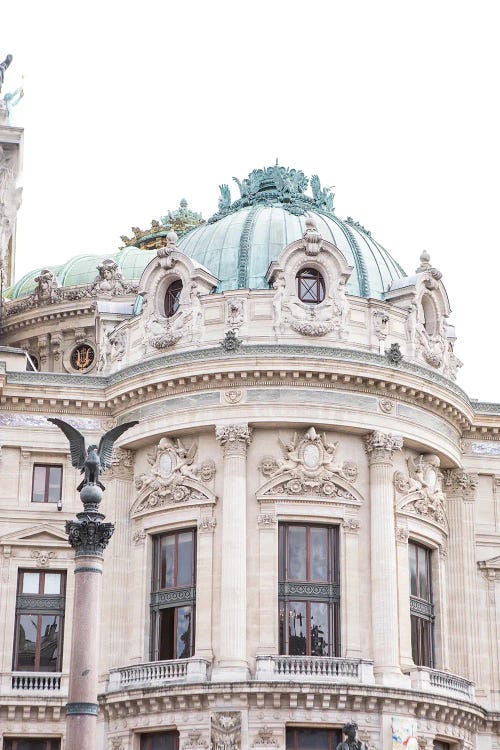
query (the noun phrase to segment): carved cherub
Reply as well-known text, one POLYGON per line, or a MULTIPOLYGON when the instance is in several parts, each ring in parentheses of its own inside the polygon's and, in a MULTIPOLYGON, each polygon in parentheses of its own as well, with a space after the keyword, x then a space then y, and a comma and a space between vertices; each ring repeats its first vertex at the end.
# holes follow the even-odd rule
POLYGON ((298 442, 297 433, 294 433, 293 440, 286 443, 279 438, 279 443, 283 453, 284 457, 283 459, 278 459, 278 466, 271 476, 288 471, 293 471, 301 463, 297 449, 298 442))

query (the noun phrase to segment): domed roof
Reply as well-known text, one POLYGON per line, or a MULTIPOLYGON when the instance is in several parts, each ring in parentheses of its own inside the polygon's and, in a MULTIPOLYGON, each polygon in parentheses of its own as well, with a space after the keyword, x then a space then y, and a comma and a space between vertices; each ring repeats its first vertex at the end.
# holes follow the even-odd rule
MULTIPOLYGON (((299 170, 276 166, 255 170, 241 182, 235 178, 240 190, 240 197, 232 203, 229 186, 220 185, 219 211, 206 222, 186 232, 178 241, 178 248, 199 264, 207 268, 220 281, 216 291, 268 288, 266 276, 270 263, 278 258, 285 247, 305 235, 307 216, 313 219, 321 236, 338 247, 354 270, 347 286, 347 292, 357 296, 382 298, 392 282, 406 276, 403 269, 363 226, 349 218, 341 220, 334 213, 332 191, 323 187, 315 174, 309 179, 299 170), (305 192, 310 183, 312 196, 305 192)), ((96 275, 96 266, 106 258, 114 259, 125 280, 139 280, 143 270, 156 253, 156 248, 148 249, 128 246, 111 255, 80 255, 69 260, 66 264, 49 268, 56 274, 61 287, 92 283, 96 275)), ((26 275, 6 293, 12 299, 33 293, 39 269, 26 275)), ((147 232, 148 247, 164 243, 166 223, 162 218, 162 225, 155 221, 147 232)), ((136 228, 137 237, 144 235, 136 228)))

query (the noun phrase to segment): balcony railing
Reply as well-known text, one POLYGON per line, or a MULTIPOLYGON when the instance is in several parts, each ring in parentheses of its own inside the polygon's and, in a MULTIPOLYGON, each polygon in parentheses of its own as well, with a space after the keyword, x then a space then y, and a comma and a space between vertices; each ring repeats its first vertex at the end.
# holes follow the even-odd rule
POLYGON ((280 656, 257 656, 256 680, 265 681, 296 681, 353 683, 374 684, 373 665, 371 661, 351 658, 333 657, 299 656, 280 655, 280 656))
POLYGON ((176 682, 194 683, 199 682, 204 682, 208 679, 210 663, 202 659, 192 658, 187 659, 151 662, 119 668, 110 671, 108 687, 108 692, 113 692, 144 687, 157 687, 176 682))
POLYGON ((449 673, 425 667, 416 667, 410 671, 411 686, 414 689, 431 692, 442 693, 466 700, 474 700, 475 697, 474 684, 470 681, 462 677, 449 673))
POLYGON ((48 692, 52 692, 60 691, 61 687, 61 673, 42 673, 18 672, 12 674, 12 681, 11 685, 13 691, 48 692))

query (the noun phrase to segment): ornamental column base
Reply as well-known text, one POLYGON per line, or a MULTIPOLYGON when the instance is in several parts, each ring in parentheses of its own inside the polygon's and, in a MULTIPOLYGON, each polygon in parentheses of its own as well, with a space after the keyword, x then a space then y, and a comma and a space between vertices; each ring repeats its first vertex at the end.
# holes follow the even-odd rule
POLYGON ((211 682, 247 682, 250 678, 250 670, 246 661, 234 659, 236 660, 225 660, 212 669, 212 673, 211 682))

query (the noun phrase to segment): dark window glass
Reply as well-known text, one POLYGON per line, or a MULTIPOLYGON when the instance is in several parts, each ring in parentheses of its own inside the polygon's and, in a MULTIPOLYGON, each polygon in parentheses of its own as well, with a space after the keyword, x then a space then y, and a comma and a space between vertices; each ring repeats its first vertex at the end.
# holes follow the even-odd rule
POLYGON ((299 728, 287 728, 286 733, 286 750, 335 750, 337 746, 342 740, 340 729, 299 728))
POLYGON ((50 465, 35 465, 33 471, 32 498, 32 502, 59 502, 61 498, 62 478, 62 466, 50 465))
POLYGON ((47 738, 42 739, 18 738, 4 738, 3 745, 4 750, 60 750, 60 740, 47 738))
POLYGON ((179 734, 175 730, 170 732, 142 734, 140 738, 140 750, 178 750, 179 746, 179 734))
POLYGON ((433 632, 434 612, 432 594, 431 567, 431 554, 430 550, 420 545, 410 542, 409 549, 410 598, 412 656, 414 663, 419 666, 434 667, 433 651, 433 632))
POLYGON ((279 530, 279 615, 280 653, 299 656, 334 656, 339 654, 339 582, 337 558, 338 540, 338 528, 296 524, 281 524, 279 530), (302 585, 310 582, 320 584, 312 588, 302 585))
POLYGON ((170 284, 165 295, 165 301, 164 308, 166 317, 172 317, 177 311, 180 304, 180 298, 183 286, 181 280, 179 279, 170 284))
POLYGON ((18 592, 16 607, 16 621, 13 666, 14 671, 52 672, 61 672, 62 634, 65 604, 64 591, 65 578, 63 573, 49 573, 33 571, 19 571, 18 592))
POLYGON ((151 656, 152 660, 163 660, 189 658, 194 652, 195 581, 195 532, 190 529, 158 536, 155 540, 154 555, 153 590, 151 596, 152 629, 151 656))
POLYGON ((313 268, 299 270, 296 277, 297 287, 297 295, 300 301, 307 303, 316 304, 323 301, 325 297, 325 287, 324 280, 320 272, 313 268))

